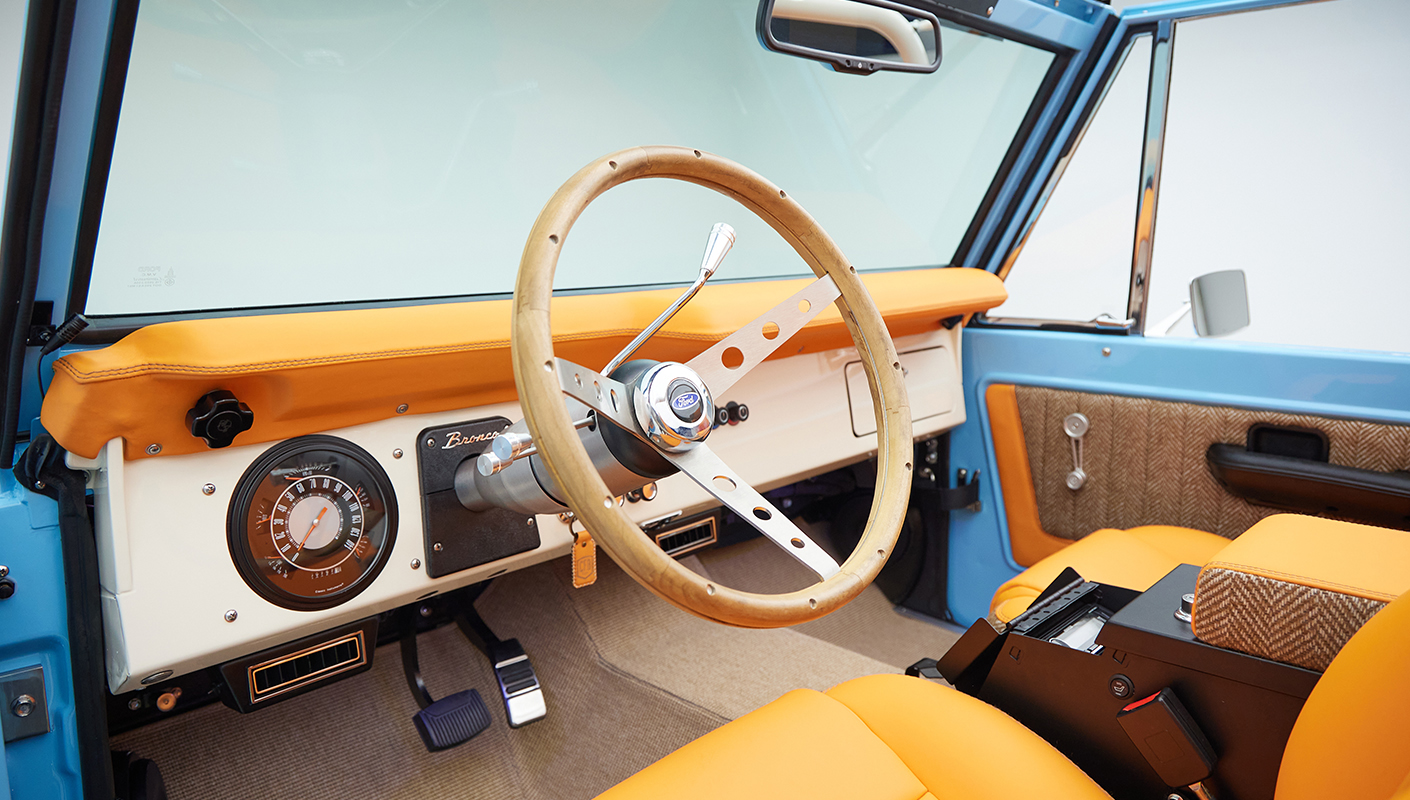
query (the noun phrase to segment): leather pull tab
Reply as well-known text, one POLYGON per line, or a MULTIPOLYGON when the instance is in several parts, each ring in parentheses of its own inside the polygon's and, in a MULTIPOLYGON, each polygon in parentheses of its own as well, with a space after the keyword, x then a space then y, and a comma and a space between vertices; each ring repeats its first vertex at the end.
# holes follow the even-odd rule
POLYGON ((572 576, 574 588, 582 588, 592 585, 597 580, 596 553, 596 544, 591 534, 585 529, 574 531, 574 540, 572 558, 572 576))

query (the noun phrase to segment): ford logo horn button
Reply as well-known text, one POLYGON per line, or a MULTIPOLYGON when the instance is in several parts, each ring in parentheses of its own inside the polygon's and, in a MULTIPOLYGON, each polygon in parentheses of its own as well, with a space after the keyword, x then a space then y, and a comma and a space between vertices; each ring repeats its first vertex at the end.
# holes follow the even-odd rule
POLYGON ((676 379, 670 386, 667 393, 667 399, 676 416, 687 422, 694 422, 699 419, 703 411, 703 405, 700 393, 691 383, 683 379, 676 379))

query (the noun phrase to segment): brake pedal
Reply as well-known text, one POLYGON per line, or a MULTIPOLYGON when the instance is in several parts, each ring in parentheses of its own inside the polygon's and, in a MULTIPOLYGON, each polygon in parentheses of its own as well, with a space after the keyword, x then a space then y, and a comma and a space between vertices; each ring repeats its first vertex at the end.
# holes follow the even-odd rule
POLYGON ((413 715, 413 724, 429 752, 438 752, 466 742, 489 727, 492 719, 479 692, 473 689, 458 692, 438 700, 433 698, 420 674, 415 619, 407 613, 406 625, 400 642, 403 668, 409 688, 420 709, 413 715))
POLYGON ((467 741, 487 729, 491 721, 489 713, 478 691, 472 689, 453 694, 434 702, 418 711, 413 718, 414 725, 429 752, 434 752, 445 750, 467 741))
POLYGON ((516 728, 545 717, 547 709, 542 689, 529 658, 515 638, 498 643, 491 650, 491 660, 505 706, 510 726, 516 728))

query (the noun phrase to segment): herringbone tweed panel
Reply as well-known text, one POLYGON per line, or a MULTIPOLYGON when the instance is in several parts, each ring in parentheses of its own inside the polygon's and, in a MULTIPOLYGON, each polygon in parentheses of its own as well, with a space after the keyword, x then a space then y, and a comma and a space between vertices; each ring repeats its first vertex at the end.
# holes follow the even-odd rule
POLYGON ((1330 438, 1330 460, 1333 464, 1382 471, 1410 469, 1410 426, 1396 425, 1021 386, 1016 391, 1041 522, 1046 533, 1075 540, 1103 527, 1123 529, 1152 524, 1183 526, 1232 538, 1277 509, 1252 505, 1227 493, 1210 475, 1204 454, 1211 443, 1245 444, 1248 427, 1256 423, 1319 428, 1330 438), (1082 412, 1092 423, 1084 440, 1084 468, 1089 478, 1076 493, 1066 488, 1065 477, 1072 468, 1071 442, 1062 429, 1063 418, 1073 412, 1082 412))
POLYGON ((1207 567, 1200 573, 1196 590, 1197 601, 1194 621, 1196 637, 1210 644, 1318 671, 1324 671, 1345 644, 1386 602, 1273 579, 1236 570, 1207 567))

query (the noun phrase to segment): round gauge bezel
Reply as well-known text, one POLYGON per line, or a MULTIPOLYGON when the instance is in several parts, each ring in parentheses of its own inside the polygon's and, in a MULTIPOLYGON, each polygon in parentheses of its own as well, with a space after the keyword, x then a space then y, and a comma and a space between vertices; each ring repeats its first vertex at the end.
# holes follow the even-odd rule
POLYGON ((378 461, 368 452, 352 442, 332 436, 317 434, 290 439, 275 445, 259 456, 241 476, 227 513, 227 542, 233 564, 244 583, 264 599, 283 608, 298 611, 319 611, 342 605, 357 596, 373 583, 389 561, 395 544, 398 526, 397 499, 389 477, 378 461), (310 597, 281 590, 264 579, 259 565, 250 550, 247 539, 250 507, 261 484, 268 479, 270 471, 289 458, 314 450, 331 451, 356 461, 370 478, 382 498, 386 528, 385 540, 375 560, 352 585, 341 591, 322 597, 310 597))

